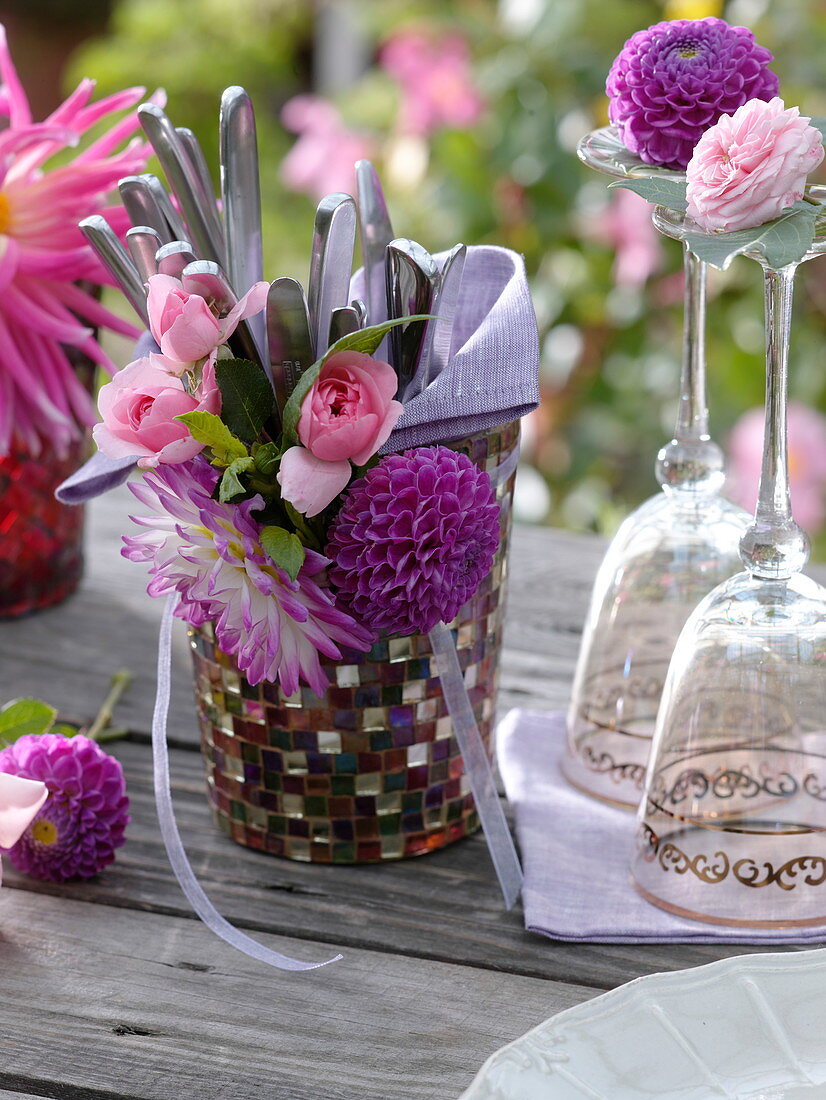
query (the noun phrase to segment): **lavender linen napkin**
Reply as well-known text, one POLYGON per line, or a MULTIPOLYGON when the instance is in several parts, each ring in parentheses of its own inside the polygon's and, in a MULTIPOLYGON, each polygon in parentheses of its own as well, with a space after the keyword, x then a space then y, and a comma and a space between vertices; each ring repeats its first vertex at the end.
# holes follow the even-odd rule
MULTIPOLYGON (((511 250, 494 246, 470 246, 467 252, 448 365, 423 392, 407 401, 398 424, 381 452, 385 453, 460 438, 515 420, 534 409, 539 402, 538 381, 539 348, 536 320, 522 258, 511 250)), ((361 271, 353 279, 352 295, 363 297, 361 271)), ((447 255, 446 251, 434 257, 440 267, 447 255)))
POLYGON ((770 944, 811 944, 826 941, 826 927, 789 930, 739 929, 693 922, 671 915, 640 898, 630 883, 628 867, 635 827, 634 814, 611 807, 574 790, 563 778, 558 767, 566 736, 564 715, 513 710, 504 718, 497 732, 498 765, 514 812, 524 871, 523 901, 526 929, 560 940, 622 943, 667 942, 770 944))

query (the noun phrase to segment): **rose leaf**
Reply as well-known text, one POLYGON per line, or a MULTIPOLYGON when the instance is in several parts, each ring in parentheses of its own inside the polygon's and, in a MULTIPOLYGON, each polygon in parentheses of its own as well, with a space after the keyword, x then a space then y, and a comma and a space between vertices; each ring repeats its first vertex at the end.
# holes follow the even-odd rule
POLYGON ((726 269, 736 255, 746 253, 760 253, 771 267, 778 268, 800 261, 811 245, 814 235, 818 207, 803 201, 796 203, 778 218, 758 226, 732 232, 688 233, 685 238, 689 248, 702 261, 721 270, 726 269))
POLYGON ((0 743, 10 743, 25 735, 40 735, 51 729, 57 716, 57 710, 45 703, 31 698, 23 698, 12 701, 0 709, 0 743))
POLYGON ((235 436, 248 443, 253 442, 272 413, 274 404, 274 396, 270 380, 261 365, 245 359, 230 359, 216 362, 215 372, 222 399, 221 418, 235 436))
POLYGON ((610 184, 609 188, 621 187, 632 191, 651 203, 663 206, 676 211, 683 211, 687 210, 686 190, 687 186, 685 180, 678 180, 661 177, 653 178, 637 178, 615 181, 610 184))

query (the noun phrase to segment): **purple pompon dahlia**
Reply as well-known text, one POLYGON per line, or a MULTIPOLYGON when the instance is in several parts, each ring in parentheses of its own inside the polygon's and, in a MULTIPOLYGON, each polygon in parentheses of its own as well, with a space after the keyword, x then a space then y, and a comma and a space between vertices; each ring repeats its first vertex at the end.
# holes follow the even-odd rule
POLYGON ((767 68, 774 55, 756 42, 751 31, 710 16, 700 20, 678 20, 662 22, 634 34, 626 43, 610 69, 605 88, 609 97, 609 120, 616 125, 624 145, 648 164, 684 170, 701 135, 724 114, 730 114, 750 99, 770 100, 778 93, 778 76, 767 68))
POLYGON ((401 455, 388 455, 349 488, 342 507, 331 527, 326 553, 332 562, 328 576, 337 590, 336 601, 373 630, 402 635, 427 632, 440 621, 451 622, 491 569, 499 538, 499 511, 489 476, 475 466, 467 456, 440 446, 410 450, 401 455))
POLYGON ((40 735, 24 735, 0 752, 0 771, 45 783, 49 792, 47 799, 17 843, 9 849, 9 859, 17 869, 34 877, 57 882, 91 878, 115 859, 115 849, 124 844, 124 830, 129 821, 129 804, 121 765, 95 742, 82 735, 71 737, 48 733, 40 735))
POLYGON ((335 661, 342 657, 340 646, 361 650, 369 649, 374 636, 335 605, 329 592, 319 584, 328 559, 308 549, 295 582, 269 559, 260 544, 261 525, 250 514, 264 505, 260 495, 238 504, 220 503, 211 497, 220 474, 200 455, 188 462, 163 466, 146 473, 142 481, 130 483, 130 490, 153 514, 131 519, 147 530, 142 535, 125 537, 123 555, 131 560, 149 562, 151 578, 147 591, 155 597, 178 593, 175 615, 196 626, 212 620, 217 642, 223 651, 232 656, 251 684, 277 680, 288 697, 298 689, 300 677, 320 696, 326 690, 329 681, 320 663, 319 653, 335 661))

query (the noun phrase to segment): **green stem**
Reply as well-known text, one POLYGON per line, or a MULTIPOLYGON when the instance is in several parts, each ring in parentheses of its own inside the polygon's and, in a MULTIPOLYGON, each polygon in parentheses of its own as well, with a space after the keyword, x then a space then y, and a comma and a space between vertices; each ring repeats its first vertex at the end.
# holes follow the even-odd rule
POLYGON ((114 710, 122 695, 133 679, 131 672, 122 668, 111 678, 109 691, 100 708, 94 720, 84 734, 92 741, 108 741, 124 735, 126 731, 110 731, 109 736, 102 736, 112 719, 114 710))

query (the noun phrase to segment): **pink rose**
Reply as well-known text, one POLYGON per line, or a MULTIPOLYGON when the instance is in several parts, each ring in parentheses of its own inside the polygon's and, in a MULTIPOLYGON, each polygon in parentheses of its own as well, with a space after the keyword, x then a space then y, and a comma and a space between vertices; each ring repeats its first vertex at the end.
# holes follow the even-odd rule
POLYGON ((393 399, 399 381, 391 366, 366 354, 343 350, 326 359, 314 384, 303 400, 298 425, 298 433, 301 443, 318 458, 328 462, 337 462, 346 458, 359 466, 375 454, 391 433, 403 410, 401 403, 393 399))
POLYGON ((350 463, 345 459, 334 461, 323 461, 302 447, 296 446, 287 450, 282 457, 277 477, 283 499, 289 502, 299 512, 309 517, 317 515, 346 487, 351 475, 350 463))
POLYGON ((103 421, 92 430, 100 452, 111 458, 138 456, 138 466, 145 468, 156 466, 160 463, 172 464, 185 461, 201 451, 204 446, 191 436, 185 424, 175 419, 179 415, 197 410, 220 414, 221 400, 212 362, 206 364, 199 389, 193 395, 187 392, 180 378, 159 367, 160 356, 135 361, 117 373, 111 382, 101 388, 99 396, 99 410, 103 421))
POLYGON ((165 358, 175 365, 175 373, 181 373, 191 365, 207 357, 231 336, 240 321, 260 312, 266 304, 268 285, 265 281, 257 283, 242 297, 224 318, 218 318, 201 295, 188 293, 180 280, 167 275, 154 275, 148 281, 147 307, 151 332, 165 358))
POLYGON ((688 213, 703 229, 731 231, 753 227, 773 219, 803 196, 806 177, 825 158, 820 131, 809 125, 809 118, 800 116, 798 107, 786 109, 780 97, 768 101, 753 99, 738 108, 733 115, 724 115, 701 136, 686 170, 688 213))

